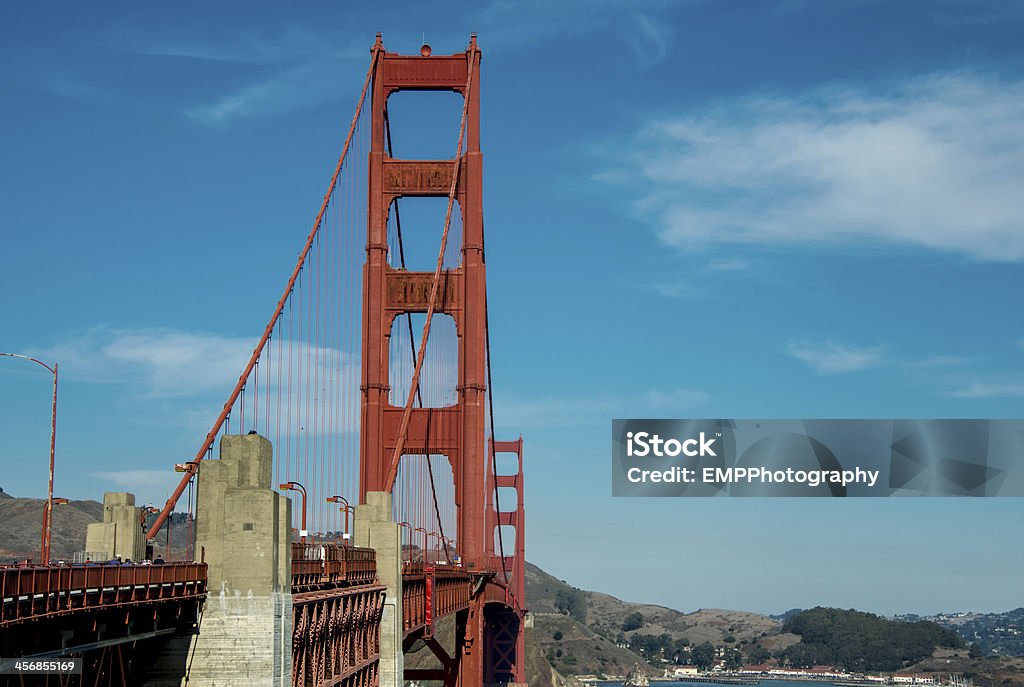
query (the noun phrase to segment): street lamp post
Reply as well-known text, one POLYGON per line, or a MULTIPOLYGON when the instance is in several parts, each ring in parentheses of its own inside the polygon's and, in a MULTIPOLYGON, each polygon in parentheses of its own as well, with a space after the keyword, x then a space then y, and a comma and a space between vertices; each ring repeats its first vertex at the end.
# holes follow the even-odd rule
MULTIPOLYGON (((407 562, 411 564, 411 549, 409 553, 409 560, 405 560, 405 550, 404 537, 401 533, 401 529, 400 530, 400 547, 403 563, 407 562)), ((409 530, 410 538, 409 536, 410 546, 412 545, 412 536, 413 526, 409 523, 405 521, 397 523, 400 528, 407 528, 409 530)))
POLYGON ((421 555, 423 560, 424 566, 429 564, 427 557, 428 541, 428 532, 425 528, 417 526, 418 527, 412 528, 416 531, 423 533, 423 546, 421 555))
POLYGON ((301 519, 300 542, 306 543, 306 534, 307 530, 306 519, 306 509, 307 491, 303 485, 294 481, 290 481, 279 485, 279 489, 284 490, 295 490, 300 491, 302 499, 302 514, 301 519))
POLYGON ((436 544, 434 559, 435 564, 439 560, 441 547, 441 543, 440 542, 441 538, 440 534, 435 531, 430 531, 429 535, 434 537, 436 544))
POLYGON ((51 422, 51 429, 47 501, 44 507, 41 540, 41 562, 45 565, 49 563, 50 557, 51 531, 51 521, 53 502, 54 466, 57 407, 58 373, 58 363, 54 363, 52 368, 46 364, 32 357, 13 353, 0 353, 0 356, 19 358, 33 362, 47 369, 53 376, 53 388, 51 422))
POLYGON ((350 504, 347 499, 339 495, 336 495, 326 498, 326 501, 330 503, 341 503, 340 510, 344 511, 345 515, 344 520, 344 533, 347 537, 349 534, 349 517, 350 511, 354 514, 354 509, 350 504))

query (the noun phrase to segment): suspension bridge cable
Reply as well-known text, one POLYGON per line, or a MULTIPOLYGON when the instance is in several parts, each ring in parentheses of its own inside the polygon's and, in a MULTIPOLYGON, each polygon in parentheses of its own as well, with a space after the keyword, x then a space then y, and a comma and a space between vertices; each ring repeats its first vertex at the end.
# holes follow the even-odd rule
MULTIPOLYGON (((485 343, 487 374, 488 410, 491 438, 489 445, 492 475, 494 479, 494 487, 495 511, 499 514, 498 521, 498 538, 499 548, 502 564, 502 569, 507 585, 509 582, 509 572, 505 566, 506 559, 503 544, 503 537, 500 522, 500 503, 497 477, 493 401, 491 370, 491 362, 489 328, 489 315, 486 288, 484 294, 485 334, 485 343)), ((481 255, 482 261, 486 266, 485 234, 481 231, 481 255)), ((522 523, 517 523, 516 537, 524 536, 521 531, 522 523)))
POLYGON ((325 196, 302 251, 273 313, 243 372, 209 433, 191 463, 192 467, 183 477, 148 532, 146 538, 154 538, 183 493, 193 472, 212 447, 213 443, 242 392, 273 331, 294 287, 299 274, 305 264, 306 258, 319 232, 331 196, 341 174, 359 117, 363 107, 375 67, 382 48, 376 45, 372 49, 371 62, 367 72, 352 122, 325 196))

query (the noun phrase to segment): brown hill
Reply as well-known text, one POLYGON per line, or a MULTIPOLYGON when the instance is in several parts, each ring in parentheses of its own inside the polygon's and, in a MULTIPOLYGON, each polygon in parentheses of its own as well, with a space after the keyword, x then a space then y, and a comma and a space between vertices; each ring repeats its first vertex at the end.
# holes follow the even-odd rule
POLYGON ((958 673, 973 679, 976 684, 989 685, 1000 685, 1004 687, 1024 687, 1024 657, 994 656, 972 658, 967 649, 937 648, 932 656, 908 668, 904 672, 945 674, 958 673))
POLYGON ((527 602, 535 615, 541 645, 550 655, 550 649, 562 649, 562 655, 551 660, 557 669, 580 674, 603 672, 601 668, 625 672, 637 661, 656 672, 642 657, 628 650, 628 645, 638 635, 667 635, 673 640, 687 640, 691 646, 707 642, 717 647, 732 644, 744 651, 759 645, 774 653, 800 640, 795 635, 781 634, 781 622, 761 614, 709 608, 687 613, 662 606, 628 602, 606 594, 576 589, 533 565, 527 564, 527 602), (570 632, 553 619, 560 617, 567 620, 570 610, 574 613, 576 621, 592 636, 608 640, 611 646, 627 653, 596 651, 598 644, 583 642, 582 630, 575 628, 570 632), (642 624, 639 628, 624 630, 623 620, 638 613, 642 624), (541 630, 551 633, 562 632, 562 640, 547 639, 541 630), (588 647, 585 656, 576 656, 577 647, 588 647), (576 663, 567 662, 563 657, 569 653, 576 658, 576 663))
MULTIPOLYGON (((42 517, 45 499, 13 498, 0 498, 0 563, 9 563, 29 558, 38 561, 40 552, 42 517)), ((71 560, 74 553, 84 549, 85 533, 88 524, 102 520, 102 504, 92 501, 74 501, 54 507, 51 541, 52 558, 71 560)))
MULTIPOLYGON (((15 498, 4 492, 0 492, 0 564, 11 563, 28 559, 39 561, 41 538, 42 516, 45 499, 15 498)), ((51 547, 53 559, 72 561, 75 553, 84 551, 87 525, 102 520, 103 504, 90 500, 84 500, 54 506, 51 547)), ((171 534, 175 557, 183 557, 187 531, 185 514, 174 513, 171 534)), ((166 527, 157 538, 158 545, 161 549, 166 540, 166 527)))

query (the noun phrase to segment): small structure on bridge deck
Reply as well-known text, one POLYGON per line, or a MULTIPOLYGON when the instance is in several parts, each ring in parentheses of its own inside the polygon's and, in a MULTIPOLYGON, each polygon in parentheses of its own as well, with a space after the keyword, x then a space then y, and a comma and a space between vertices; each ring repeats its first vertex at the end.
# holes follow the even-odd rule
POLYGON ((146 540, 141 518, 142 508, 135 506, 135 495, 127 492, 105 492, 104 497, 103 523, 90 523, 87 528, 85 551, 98 562, 101 556, 103 561, 119 557, 124 560, 141 561, 146 555, 146 540))
POLYGON ((190 669, 186 683, 191 687, 208 685, 283 686, 292 684, 292 622, 290 528, 290 499, 271 489, 272 465, 272 445, 267 439, 256 434, 222 436, 219 460, 205 461, 199 471, 197 489, 196 554, 208 564, 208 595, 198 634, 192 639, 190 669))

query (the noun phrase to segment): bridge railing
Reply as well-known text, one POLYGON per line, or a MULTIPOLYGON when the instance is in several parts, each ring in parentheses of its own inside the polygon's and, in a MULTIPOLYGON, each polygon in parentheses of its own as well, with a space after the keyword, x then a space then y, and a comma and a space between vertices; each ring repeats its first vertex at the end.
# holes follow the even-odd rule
POLYGON ((460 566, 438 565, 424 566, 421 562, 403 562, 403 576, 402 595, 404 632, 408 634, 424 627, 430 628, 436 619, 465 609, 469 606, 473 577, 471 573, 460 566))
POLYGON ((327 585, 352 585, 373 583, 376 579, 376 553, 373 549, 328 543, 310 543, 292 542, 292 582, 293 590, 327 585))
POLYGON ((203 563, 170 563, 161 565, 96 565, 92 564, 64 566, 12 566, 0 567, 0 625, 41 616, 65 613, 93 607, 145 603, 175 598, 203 596, 206 592, 207 566, 203 563))

